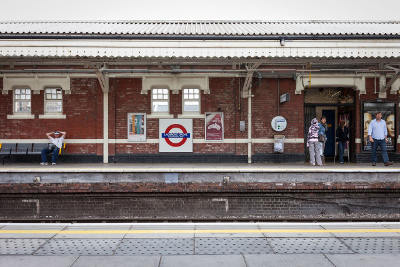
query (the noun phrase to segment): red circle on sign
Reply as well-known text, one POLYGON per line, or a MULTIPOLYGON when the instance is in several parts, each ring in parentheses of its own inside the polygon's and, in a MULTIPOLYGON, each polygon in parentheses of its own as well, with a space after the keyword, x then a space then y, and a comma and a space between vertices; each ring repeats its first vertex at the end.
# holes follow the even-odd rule
MULTIPOLYGON (((165 133, 167 134, 169 133, 171 129, 176 128, 180 129, 185 135, 187 132, 186 130, 182 125, 178 124, 172 124, 166 129, 165 133)), ((169 139, 170 138, 165 138, 165 140, 170 146, 177 147, 181 146, 186 142, 187 138, 182 138, 182 140, 180 142, 176 143, 171 142, 169 139)))

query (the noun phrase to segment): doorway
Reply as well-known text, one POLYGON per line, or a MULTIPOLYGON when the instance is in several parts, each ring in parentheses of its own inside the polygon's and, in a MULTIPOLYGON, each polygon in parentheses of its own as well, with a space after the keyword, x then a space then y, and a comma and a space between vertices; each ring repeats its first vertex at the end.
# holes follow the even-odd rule
POLYGON ((350 88, 313 88, 305 90, 305 103, 304 112, 305 123, 304 131, 306 158, 308 161, 309 157, 308 149, 306 145, 308 130, 312 119, 316 117, 319 121, 323 115, 327 120, 327 140, 324 151, 325 159, 328 162, 333 162, 338 153, 336 142, 336 130, 338 127, 340 121, 345 121, 346 125, 349 129, 350 141, 348 146, 346 149, 349 153, 345 153, 345 160, 354 161, 355 149, 355 119, 354 90, 350 88))

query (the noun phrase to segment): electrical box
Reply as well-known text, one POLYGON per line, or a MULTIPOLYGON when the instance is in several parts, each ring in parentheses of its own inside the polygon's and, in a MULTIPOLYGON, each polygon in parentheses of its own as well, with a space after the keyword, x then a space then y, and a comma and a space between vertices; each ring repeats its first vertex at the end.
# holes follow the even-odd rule
POLYGON ((285 136, 283 135, 274 135, 274 152, 277 153, 283 153, 284 151, 284 144, 285 136))
POLYGON ((245 125, 245 121, 240 121, 240 131, 243 132, 244 132, 246 128, 245 125))

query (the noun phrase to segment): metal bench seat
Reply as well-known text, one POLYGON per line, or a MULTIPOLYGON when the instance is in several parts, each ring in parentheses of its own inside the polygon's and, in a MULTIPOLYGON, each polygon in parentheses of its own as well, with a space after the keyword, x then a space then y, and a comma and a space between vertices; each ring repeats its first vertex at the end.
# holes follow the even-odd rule
POLYGON ((5 143, 3 144, 1 144, 0 151, 0 157, 1 155, 3 166, 6 158, 11 158, 11 154, 14 152, 15 153, 17 145, 14 143, 15 144, 5 143))
POLYGON ((32 149, 32 144, 30 143, 19 143, 18 142, 17 147, 14 153, 10 153, 12 154, 21 155, 27 155, 30 150, 32 149))
POLYGON ((49 146, 49 144, 47 143, 35 143, 34 142, 33 147, 31 151, 28 151, 28 155, 42 154, 41 153, 41 152, 43 149, 47 149, 49 146))

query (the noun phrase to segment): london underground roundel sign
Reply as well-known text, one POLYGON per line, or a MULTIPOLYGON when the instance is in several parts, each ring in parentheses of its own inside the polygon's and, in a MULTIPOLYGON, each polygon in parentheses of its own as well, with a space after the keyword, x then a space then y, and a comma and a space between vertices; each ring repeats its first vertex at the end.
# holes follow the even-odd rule
POLYGON ((160 119, 159 124, 159 131, 160 136, 159 143, 159 152, 193 152, 192 131, 192 119, 160 119))

